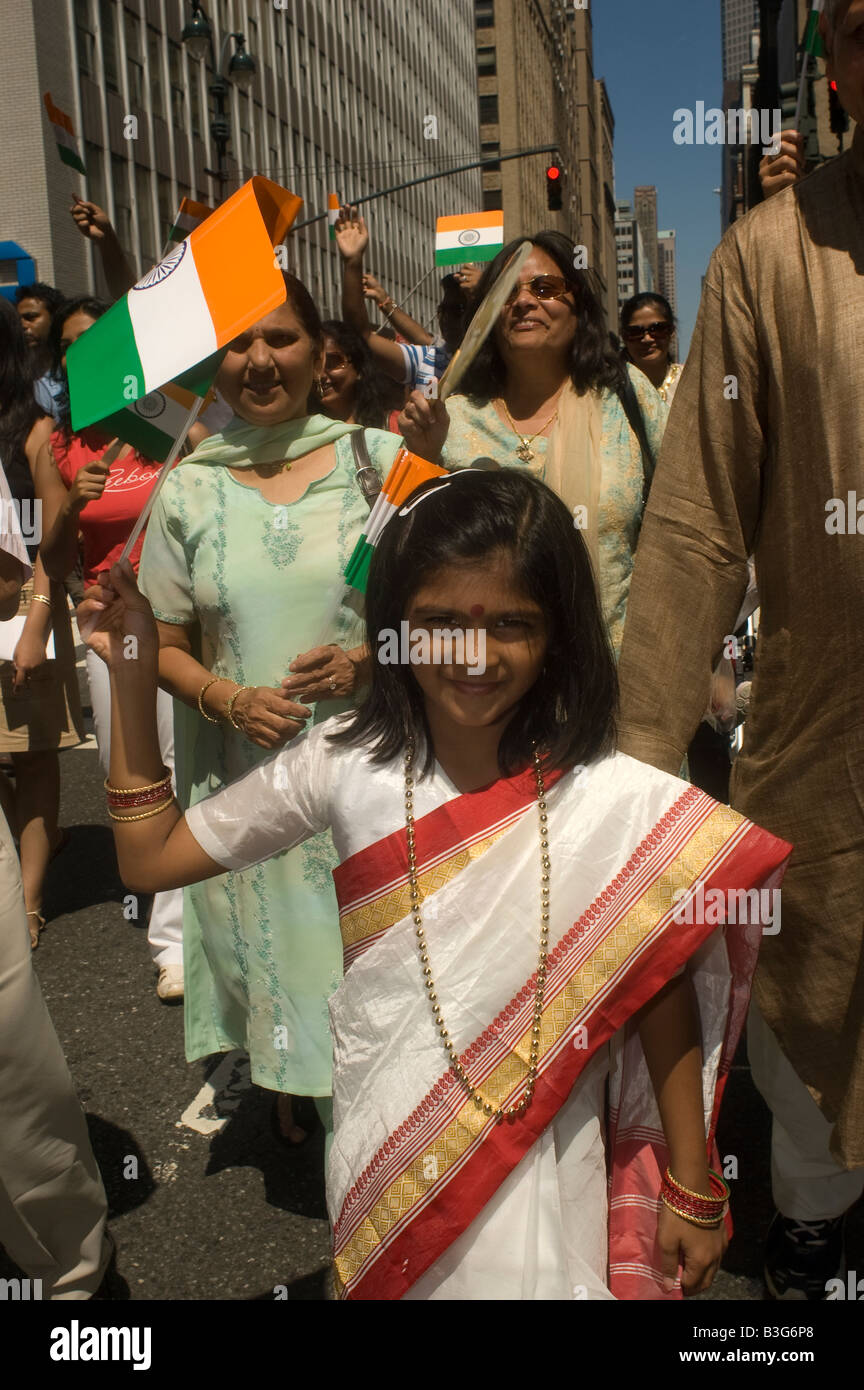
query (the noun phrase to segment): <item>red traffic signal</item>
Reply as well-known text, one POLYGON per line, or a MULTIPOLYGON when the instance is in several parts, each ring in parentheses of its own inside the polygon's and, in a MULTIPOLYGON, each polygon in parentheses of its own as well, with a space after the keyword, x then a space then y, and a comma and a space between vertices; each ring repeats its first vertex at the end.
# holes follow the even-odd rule
POLYGON ((546 170, 547 208, 551 211, 560 211, 562 207, 561 168, 557 165, 549 165, 546 170))

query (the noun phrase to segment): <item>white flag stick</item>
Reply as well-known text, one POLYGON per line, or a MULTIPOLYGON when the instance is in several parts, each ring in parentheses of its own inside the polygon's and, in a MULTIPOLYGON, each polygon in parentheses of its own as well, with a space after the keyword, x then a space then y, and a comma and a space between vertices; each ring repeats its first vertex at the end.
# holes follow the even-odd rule
POLYGON ((204 403, 204 397, 196 398, 179 433, 175 439, 168 456, 163 464, 156 483, 146 502, 124 547, 120 560, 128 558, 136 542, 148 519, 160 491, 179 454, 189 430, 194 423, 204 403))

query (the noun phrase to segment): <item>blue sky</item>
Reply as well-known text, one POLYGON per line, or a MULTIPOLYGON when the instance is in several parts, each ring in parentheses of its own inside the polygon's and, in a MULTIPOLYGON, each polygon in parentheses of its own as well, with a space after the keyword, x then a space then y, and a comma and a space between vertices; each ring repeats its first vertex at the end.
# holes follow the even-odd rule
POLYGON ((713 190, 721 185, 721 146, 677 146, 672 139, 674 110, 704 101, 709 108, 722 104, 722 62, 720 0, 591 0, 594 41, 594 75, 605 79, 615 119, 616 198, 632 200, 634 185, 655 184, 658 191, 658 220, 660 228, 675 228, 678 237, 678 307, 681 355, 687 350, 699 303, 701 283, 711 252, 721 237, 720 198, 713 190))

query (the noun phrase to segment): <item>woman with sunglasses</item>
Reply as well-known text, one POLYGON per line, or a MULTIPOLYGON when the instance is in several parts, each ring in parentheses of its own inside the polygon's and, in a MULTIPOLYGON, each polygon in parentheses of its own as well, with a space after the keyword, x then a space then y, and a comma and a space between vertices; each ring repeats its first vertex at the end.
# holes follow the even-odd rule
MULTIPOLYGON (((616 654, 622 640, 626 604, 645 495, 643 452, 624 405, 628 380, 642 414, 647 440, 656 458, 668 410, 642 373, 623 363, 610 347, 605 319, 589 272, 574 269, 576 247, 566 236, 546 230, 530 238, 533 250, 520 269, 519 279, 494 328, 463 379, 460 390, 444 403, 413 392, 397 424, 409 449, 450 469, 466 468, 479 459, 526 470, 546 483, 565 501, 589 548, 599 582, 605 620, 616 654)), ((504 247, 487 268, 476 289, 474 303, 480 304, 519 245, 522 238, 504 247)))
POLYGON ((672 360, 670 349, 676 326, 675 318, 669 302, 661 295, 649 291, 634 296, 625 303, 621 312, 621 334, 624 341, 626 358, 648 377, 664 401, 671 405, 684 365, 672 360))

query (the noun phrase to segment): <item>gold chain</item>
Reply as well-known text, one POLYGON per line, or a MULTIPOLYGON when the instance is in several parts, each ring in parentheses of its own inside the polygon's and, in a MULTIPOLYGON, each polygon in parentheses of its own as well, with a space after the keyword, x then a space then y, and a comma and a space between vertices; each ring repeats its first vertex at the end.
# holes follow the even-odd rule
POLYGON ((420 892, 417 878, 413 804, 413 774, 414 745, 409 743, 404 759, 406 828, 411 908, 426 990, 439 1033, 453 1069, 479 1109, 498 1121, 524 1115, 531 1103, 537 1081, 542 1020, 548 957, 550 874, 547 810, 544 782, 538 752, 534 751, 534 768, 537 790, 540 828, 541 870, 541 918, 540 943, 528 1072, 525 1094, 518 1104, 505 1108, 496 1106, 485 1098, 472 1084, 444 1021, 429 960, 428 948, 420 910, 420 892))
POLYGON ((507 407, 502 396, 500 400, 505 414, 510 425, 520 442, 519 447, 516 451, 518 456, 526 462, 530 461, 534 456, 533 452, 530 447, 534 440, 557 419, 558 411, 557 405, 552 415, 539 430, 529 437, 521 435, 507 407))

